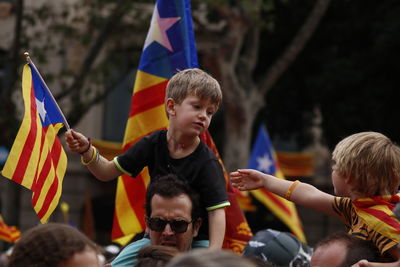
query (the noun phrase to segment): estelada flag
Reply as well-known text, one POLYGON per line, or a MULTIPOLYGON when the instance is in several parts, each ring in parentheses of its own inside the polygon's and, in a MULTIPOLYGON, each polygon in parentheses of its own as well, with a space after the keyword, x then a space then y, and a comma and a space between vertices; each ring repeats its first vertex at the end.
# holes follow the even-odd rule
POLYGON ((0 216, 0 240, 1 240, 12 243, 16 242, 21 236, 21 232, 20 231, 17 227, 13 226, 8 226, 4 221, 1 215, 0 216))
MULTIPOLYGON (((259 189, 250 191, 253 196, 270 210, 278 218, 287 225, 287 226, 302 242, 306 242, 305 236, 303 231, 302 224, 297 212, 295 204, 287 200, 264 189, 259 189)), ((279 168, 276 155, 267 132, 265 126, 261 125, 257 135, 256 140, 253 146, 250 160, 247 168, 255 169, 260 171, 277 177, 282 179, 286 179, 279 168)))
POLYGON ((42 223, 46 222, 58 204, 62 189, 62 183, 65 173, 67 165, 67 158, 57 135, 60 128, 63 127, 64 118, 55 101, 37 70, 31 62, 24 66, 22 78, 22 90, 25 110, 23 120, 2 172, 3 176, 15 182, 24 186, 32 191, 32 205, 39 218, 42 223))
MULTIPOLYGON (((164 102, 165 98, 165 91, 168 80, 177 72, 184 69, 198 67, 197 56, 191 14, 190 0, 158 0, 155 5, 149 31, 145 42, 136 76, 131 106, 123 143, 123 150, 125 151, 139 140, 154 131, 167 128, 168 122, 165 112, 164 102)), ((126 175, 120 176, 118 180, 113 228, 112 233, 112 239, 118 243, 125 244, 135 235, 145 230, 144 215, 144 205, 146 188, 149 181, 149 175, 146 167, 135 179, 126 175)), ((229 199, 232 206, 235 200, 229 199)), ((240 209, 236 210, 243 215, 240 209)))

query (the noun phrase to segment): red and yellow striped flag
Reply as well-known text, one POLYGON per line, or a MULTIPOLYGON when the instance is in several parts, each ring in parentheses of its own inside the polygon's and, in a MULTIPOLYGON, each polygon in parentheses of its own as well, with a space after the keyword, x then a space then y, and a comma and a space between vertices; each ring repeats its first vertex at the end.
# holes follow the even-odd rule
POLYGON ((32 204, 39 218, 42 223, 46 222, 58 204, 59 199, 61 195, 63 178, 67 167, 67 158, 57 135, 58 131, 63 125, 64 120, 53 97, 48 90, 36 68, 29 63, 24 66, 22 80, 22 87, 25 111, 22 123, 2 172, 3 176, 15 182, 24 186, 32 191, 32 204))
POLYGON ((21 236, 21 232, 14 226, 8 226, 4 221, 1 215, 0 216, 0 240, 1 240, 12 243, 16 242, 21 236))

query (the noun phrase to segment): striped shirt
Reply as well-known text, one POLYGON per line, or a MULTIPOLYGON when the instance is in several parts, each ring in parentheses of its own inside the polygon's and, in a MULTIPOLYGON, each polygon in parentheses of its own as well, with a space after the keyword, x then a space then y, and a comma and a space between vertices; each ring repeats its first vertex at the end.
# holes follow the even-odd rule
MULTIPOLYGON (((359 238, 364 240, 368 240, 372 241, 374 245, 378 248, 381 254, 394 247, 399 243, 400 235, 397 236, 397 238, 391 238, 390 236, 386 236, 378 232, 371 227, 371 224, 366 223, 357 213, 357 211, 350 198, 344 197, 335 197, 333 204, 333 208, 334 210, 349 229, 348 233, 359 238)), ((383 224, 385 222, 380 222, 383 224)))

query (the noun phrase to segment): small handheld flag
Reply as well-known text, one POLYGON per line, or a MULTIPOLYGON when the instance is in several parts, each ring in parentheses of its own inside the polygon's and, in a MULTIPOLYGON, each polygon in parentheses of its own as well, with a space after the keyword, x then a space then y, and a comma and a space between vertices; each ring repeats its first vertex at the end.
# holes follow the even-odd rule
POLYGON ((25 111, 21 125, 9 155, 2 171, 3 176, 15 182, 24 186, 32 191, 32 204, 41 222, 45 223, 58 204, 62 189, 62 183, 65 173, 67 165, 67 158, 57 135, 58 131, 64 124, 69 128, 65 118, 40 74, 33 63, 29 58, 29 54, 25 53, 28 63, 24 66, 22 80, 22 89, 25 111))

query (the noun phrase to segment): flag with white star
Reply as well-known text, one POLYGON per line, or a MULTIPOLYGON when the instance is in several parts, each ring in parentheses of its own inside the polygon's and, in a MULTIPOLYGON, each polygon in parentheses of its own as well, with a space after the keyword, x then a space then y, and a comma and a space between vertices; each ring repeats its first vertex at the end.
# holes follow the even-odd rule
MULTIPOLYGON (((296 207, 293 203, 270 192, 264 189, 260 189, 256 190, 250 191, 253 196, 264 205, 281 220, 285 223, 288 227, 301 241, 305 242, 305 237, 300 219, 297 213, 296 207)), ((264 173, 272 175, 282 179, 286 179, 279 168, 276 155, 271 142, 265 126, 261 125, 257 135, 256 140, 253 146, 248 168, 258 170, 264 173)))
POLYGON ((67 157, 57 135, 59 129, 63 127, 63 117, 58 108, 54 100, 36 69, 29 64, 26 64, 23 69, 22 82, 22 88, 25 111, 21 125, 9 155, 2 171, 3 176, 31 190, 32 194, 31 202, 41 222, 46 222, 58 204, 62 189, 62 183, 65 173, 67 165, 67 157))

